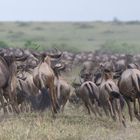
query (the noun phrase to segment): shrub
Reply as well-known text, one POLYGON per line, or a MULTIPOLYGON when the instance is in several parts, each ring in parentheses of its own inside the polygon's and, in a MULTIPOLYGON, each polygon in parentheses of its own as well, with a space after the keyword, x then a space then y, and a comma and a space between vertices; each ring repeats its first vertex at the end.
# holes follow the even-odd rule
POLYGON ((101 47, 101 51, 106 52, 118 53, 122 53, 133 54, 140 53, 140 49, 139 46, 133 45, 135 44, 130 44, 123 42, 124 43, 112 41, 108 41, 101 47))
POLYGON ((9 46, 6 42, 2 41, 0 41, 0 48, 8 48, 9 46))
POLYGON ((30 40, 26 41, 24 45, 26 47, 24 48, 35 49, 40 49, 40 45, 37 43, 30 40))

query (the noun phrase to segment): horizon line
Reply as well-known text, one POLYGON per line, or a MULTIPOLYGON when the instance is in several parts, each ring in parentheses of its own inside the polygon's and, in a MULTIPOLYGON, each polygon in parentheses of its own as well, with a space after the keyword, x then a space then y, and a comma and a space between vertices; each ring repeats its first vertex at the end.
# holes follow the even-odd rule
POLYGON ((0 20, 0 22, 72 22, 70 23, 75 22, 140 22, 140 20, 123 20, 117 19, 114 19, 110 20, 0 20))

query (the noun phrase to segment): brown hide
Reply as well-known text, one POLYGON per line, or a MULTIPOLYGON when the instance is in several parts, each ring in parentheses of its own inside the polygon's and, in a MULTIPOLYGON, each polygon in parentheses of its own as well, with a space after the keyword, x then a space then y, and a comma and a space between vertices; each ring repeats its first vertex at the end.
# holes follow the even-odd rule
POLYGON ((51 96, 52 109, 53 114, 55 112, 56 114, 57 110, 57 103, 58 105, 57 101, 55 88, 54 84, 54 80, 55 76, 53 71, 50 65, 51 65, 51 62, 49 57, 48 56, 43 60, 45 61, 43 61, 34 69, 33 74, 33 80, 35 84, 39 89, 48 88, 49 88, 50 98, 51 96))
POLYGON ((76 95, 82 99, 84 103, 86 108, 88 109, 88 111, 89 115, 91 111, 96 115, 94 116, 98 115, 96 114, 97 112, 100 116, 101 114, 98 107, 99 103, 99 90, 97 86, 92 82, 91 81, 87 81, 85 82, 78 88, 76 88, 75 93, 76 91, 76 95), (95 107, 93 105, 94 103, 95 107))
POLYGON ((121 93, 125 96, 132 98, 132 99, 137 97, 137 93, 139 93, 140 95, 140 80, 139 82, 140 78, 140 71, 136 69, 128 69, 123 72, 119 81, 119 88, 121 93))
POLYGON ((130 118, 131 122, 133 119, 132 114, 132 110, 130 101, 133 102, 134 108, 133 107, 134 111, 133 109, 136 118, 140 121, 140 114, 139 116, 140 108, 140 71, 137 69, 129 69, 125 70, 122 74, 120 79, 118 83, 119 85, 120 91, 124 96, 126 100, 128 108, 130 118), (138 99, 139 111, 136 104, 136 103, 136 99, 138 99))
POLYGON ((109 115, 108 112, 109 111, 111 116, 115 121, 117 117, 116 115, 118 115, 119 119, 125 127, 125 122, 124 117, 122 113, 122 111, 124 104, 124 100, 121 94, 120 93, 119 89, 115 82, 113 81, 111 72, 107 72, 105 73, 104 73, 103 77, 102 82, 99 88, 100 90, 100 95, 99 100, 100 98, 101 105, 103 108, 107 116, 109 115))
POLYGON ((59 104, 63 113, 64 110, 64 107, 68 100, 70 95, 71 89, 70 85, 66 82, 66 80, 59 76, 59 78, 55 78, 55 84, 57 95, 57 99, 58 97, 59 104))
POLYGON ((14 59, 11 57, 7 57, 6 60, 4 58, 0 57, 0 91, 1 96, 0 98, 2 106, 4 110, 4 112, 7 112, 5 107, 4 105, 3 94, 6 97, 7 101, 10 101, 10 103, 12 106, 15 112, 19 113, 18 107, 17 106, 16 91, 17 82, 16 79, 16 75, 17 71, 14 59))

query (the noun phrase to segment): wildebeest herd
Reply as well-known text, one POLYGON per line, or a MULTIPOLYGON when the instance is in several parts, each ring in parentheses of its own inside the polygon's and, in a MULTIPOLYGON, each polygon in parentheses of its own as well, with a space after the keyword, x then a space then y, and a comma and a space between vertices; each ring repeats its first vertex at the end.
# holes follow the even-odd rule
POLYGON ((140 79, 139 56, 134 56, 121 54, 101 54, 98 52, 93 54, 93 53, 88 54, 88 60, 86 56, 82 56, 84 53, 80 55, 78 53, 77 58, 73 59, 66 55, 68 52, 63 53, 56 49, 45 51, 39 51, 26 49, 14 48, 0 48, 0 97, 1 107, 4 113, 8 113, 13 112, 18 113, 26 111, 43 111, 47 107, 51 109, 53 116, 62 111, 64 111, 64 107, 68 100, 73 103, 74 102, 78 103, 81 98, 90 115, 92 111, 96 116, 98 115, 102 117, 105 112, 105 116, 111 116, 115 120, 119 119, 120 122, 125 126, 126 126, 124 111, 125 103, 128 107, 128 110, 131 122, 134 111, 135 117, 140 121, 140 79), (70 84, 65 80, 61 74, 61 71, 65 71, 69 72, 73 67, 72 65, 77 64, 78 58, 82 63, 82 67, 78 74, 79 82, 74 81, 70 84), (71 93, 72 86, 74 90, 74 94, 71 93), (133 108, 130 106, 133 102, 133 108))

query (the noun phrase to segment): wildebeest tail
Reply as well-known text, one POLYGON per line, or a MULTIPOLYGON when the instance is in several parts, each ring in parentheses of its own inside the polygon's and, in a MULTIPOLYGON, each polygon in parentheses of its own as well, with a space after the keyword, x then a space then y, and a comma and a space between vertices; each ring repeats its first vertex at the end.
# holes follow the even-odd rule
POLYGON ((95 91, 94 93, 94 89, 91 83, 86 83, 86 86, 89 92, 89 96, 92 101, 93 98, 94 100, 95 98, 99 105, 99 101, 98 96, 97 98, 95 91))
POLYGON ((120 98, 119 96, 120 101, 121 109, 123 109, 125 105, 125 101, 124 97, 120 94, 120 98))
POLYGON ((112 91, 111 94, 114 98, 119 98, 121 107, 121 109, 123 109, 125 104, 125 100, 121 94, 115 91, 112 91))

